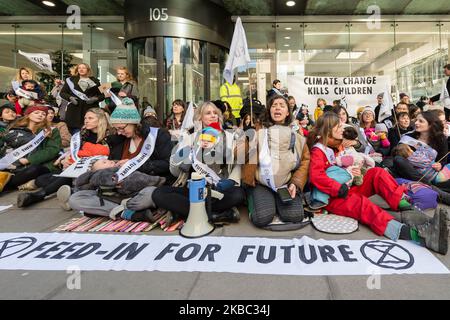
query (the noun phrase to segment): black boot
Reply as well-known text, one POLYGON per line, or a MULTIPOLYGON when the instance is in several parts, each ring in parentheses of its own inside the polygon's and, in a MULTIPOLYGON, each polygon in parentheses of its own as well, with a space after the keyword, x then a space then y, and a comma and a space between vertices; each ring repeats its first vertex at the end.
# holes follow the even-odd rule
POLYGON ((419 225, 422 225, 432 220, 431 219, 431 218, 423 212, 418 209, 415 207, 413 207, 412 210, 408 210, 400 212, 388 211, 387 212, 394 217, 394 219, 410 227, 415 227, 419 225))
POLYGON ((20 208, 27 207, 31 205, 32 204, 43 201, 45 198, 46 194, 44 190, 37 190, 39 191, 28 193, 23 193, 18 195, 17 202, 17 206, 20 208))
POLYGON ((210 220, 213 223, 235 223, 239 222, 240 218, 240 214, 238 210, 235 208, 233 208, 220 213, 215 213, 214 211, 211 215, 210 220))
POLYGON ((435 186, 431 185, 431 188, 438 193, 438 201, 446 205, 450 205, 450 193, 442 190, 435 186))
POLYGON ((445 255, 448 249, 448 228, 447 224, 448 216, 446 208, 441 208, 437 209, 431 221, 424 224, 416 227, 419 235, 423 240, 426 247, 431 250, 439 253, 445 255))

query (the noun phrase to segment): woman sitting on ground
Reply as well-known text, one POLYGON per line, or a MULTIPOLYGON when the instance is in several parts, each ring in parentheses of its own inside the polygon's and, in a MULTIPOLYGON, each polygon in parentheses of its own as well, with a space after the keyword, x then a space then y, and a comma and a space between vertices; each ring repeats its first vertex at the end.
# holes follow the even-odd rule
POLYGON ((40 142, 37 148, 10 164, 7 171, 0 172, 0 193, 5 187, 8 189, 14 189, 46 173, 55 173, 56 171, 52 164, 58 157, 59 152, 61 148, 61 140, 59 132, 55 127, 53 130, 47 120, 48 106, 37 103, 34 106, 27 109, 24 117, 14 122, 10 128, 0 137, 0 159, 6 155, 6 150, 10 148, 15 150, 31 142, 38 135, 43 131, 45 139, 40 142))
POLYGON ((70 143, 72 135, 70 133, 66 123, 62 121, 57 122, 53 122, 55 118, 56 114, 56 112, 54 108, 49 108, 48 111, 47 119, 51 126, 57 128, 59 131, 61 137, 62 147, 62 148, 66 148, 70 146, 70 143))
POLYGON ((16 120, 17 116, 14 105, 8 102, 7 103, 0 107, 0 134, 6 131, 9 126, 16 120))
MULTIPOLYGON (((367 225, 378 235, 384 235, 390 239, 395 241, 399 239, 408 240, 413 240, 424 245, 428 248, 442 254, 446 254, 448 241, 448 230, 446 226, 447 220, 447 211, 443 209, 436 213, 432 220, 428 221, 423 213, 413 210, 404 195, 405 189, 397 184, 393 177, 382 168, 373 168, 367 171, 362 185, 349 187, 346 183, 342 184, 328 177, 327 170, 334 165, 336 155, 342 144, 343 127, 335 113, 326 113, 318 122, 314 132, 310 133, 309 145, 311 146, 310 181, 313 186, 330 196, 329 203, 326 210, 334 214, 353 218, 367 225), (407 211, 407 214, 400 214, 401 223, 395 220, 393 216, 372 203, 368 198, 376 194, 381 195, 393 211, 407 211)), ((357 176, 361 174, 360 169, 355 168, 353 174, 357 176)))
MULTIPOLYGON (((80 133, 74 135, 74 146, 79 144, 79 151, 73 150, 63 158, 53 164, 55 171, 60 172, 66 169, 76 161, 72 156, 75 152, 78 158, 82 158, 96 156, 109 156, 110 152, 107 137, 112 133, 112 129, 109 123, 108 115, 100 108, 92 108, 87 111, 84 120, 84 125, 80 133)), ((72 185, 73 179, 65 177, 56 177, 51 172, 38 177, 35 182, 35 186, 40 189, 34 192, 23 193, 18 196, 18 207, 26 207, 32 204, 43 201, 45 197, 58 192, 57 196, 61 201, 62 209, 71 210, 67 203, 68 198, 72 185)))
POLYGON ((234 136, 227 131, 223 131, 221 125, 223 120, 221 111, 211 102, 206 102, 197 109, 194 119, 203 128, 180 141, 177 151, 170 159, 170 169, 173 175, 179 178, 178 182, 182 187, 166 186, 158 188, 153 194, 153 199, 157 207, 171 211, 174 215, 186 220, 189 213, 189 190, 185 184, 194 168, 199 166, 204 167, 206 171, 210 172, 209 177, 214 176, 213 188, 224 195, 223 199, 212 198, 212 211, 208 219, 213 222, 238 222, 239 214, 236 207, 243 203, 245 196, 244 190, 240 187, 241 171, 240 165, 236 164, 234 155, 235 145, 234 136), (196 160, 193 164, 193 156, 196 160))
MULTIPOLYGON (((415 152, 418 146, 424 149, 424 152, 431 154, 435 162, 432 165, 430 170, 437 172, 441 171, 447 163, 448 149, 447 139, 443 132, 444 128, 436 113, 432 111, 427 111, 418 115, 415 125, 415 131, 407 134, 400 139, 400 144, 404 143, 409 145, 415 152)), ((397 155, 394 159, 394 169, 396 174, 401 177, 413 181, 420 181, 428 184, 432 184, 444 191, 450 192, 450 180, 443 182, 429 179, 429 175, 421 174, 406 158, 397 155)))
MULTIPOLYGON (((124 98, 121 105, 117 106, 111 116, 110 122, 117 132, 117 134, 109 137, 108 140, 111 147, 109 160, 118 160, 118 166, 122 166, 129 161, 139 156, 142 150, 153 150, 150 156, 137 170, 148 175, 163 177, 167 181, 171 182, 171 177, 169 169, 169 160, 171 152, 171 142, 170 135, 167 130, 159 128, 159 122, 151 116, 141 121, 141 117, 132 99, 124 98), (153 139, 147 139, 148 135, 152 135, 153 139)), ((109 216, 112 209, 116 208, 121 203, 99 197, 98 190, 83 190, 70 195, 69 202, 69 206, 75 210, 99 216, 109 216)), ((154 207, 151 195, 156 187, 149 187, 142 190, 129 201, 128 201, 126 209, 132 210, 138 216, 126 216, 131 220, 147 219, 141 214, 143 210, 154 207)))
POLYGON ((243 182, 248 186, 247 195, 250 219, 254 225, 261 228, 269 225, 277 214, 283 222, 294 223, 301 223, 304 217, 301 194, 306 183, 309 166, 309 150, 304 137, 297 132, 293 132, 290 127, 293 117, 287 101, 283 96, 274 96, 269 100, 264 127, 257 127, 254 143, 250 142, 247 149, 248 160, 243 169, 243 182), (286 194, 281 194, 282 190, 286 194))

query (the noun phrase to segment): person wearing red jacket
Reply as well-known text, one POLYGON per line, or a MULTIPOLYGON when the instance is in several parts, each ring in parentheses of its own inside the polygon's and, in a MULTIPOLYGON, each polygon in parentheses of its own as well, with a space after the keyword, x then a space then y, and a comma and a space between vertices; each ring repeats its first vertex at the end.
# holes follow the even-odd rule
MULTIPOLYGON (((332 213, 353 218, 368 226, 378 235, 383 235, 395 241, 399 239, 408 240, 413 240, 424 245, 428 248, 442 254, 446 254, 448 242, 447 215, 446 209, 441 208, 430 221, 420 225, 408 226, 395 220, 393 216, 370 201, 369 197, 376 194, 380 195, 389 205, 393 211, 404 211, 412 208, 404 198, 404 188, 398 184, 388 172, 381 168, 374 168, 367 171, 362 185, 350 187, 346 184, 341 184, 327 176, 326 170, 334 164, 336 155, 343 141, 343 127, 335 113, 328 112, 318 120, 316 128, 310 132, 309 139, 311 151, 310 172, 310 181, 313 186, 330 196, 329 203, 325 209, 332 213)), ((360 175, 359 169, 354 169, 354 175, 360 175)), ((413 215, 416 211, 408 211, 408 214, 413 215)))

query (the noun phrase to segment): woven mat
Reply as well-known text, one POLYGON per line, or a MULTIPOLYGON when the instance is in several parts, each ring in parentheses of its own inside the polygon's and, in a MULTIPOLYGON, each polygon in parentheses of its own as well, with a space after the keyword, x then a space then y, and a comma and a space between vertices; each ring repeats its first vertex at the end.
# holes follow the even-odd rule
POLYGON ((113 220, 108 217, 88 217, 84 216, 79 218, 74 218, 53 230, 56 232, 112 232, 133 233, 148 232, 156 228, 160 228, 168 232, 175 231, 181 228, 184 222, 180 220, 173 223, 169 226, 166 226, 166 214, 157 217, 156 223, 144 222, 134 222, 121 219, 113 220))

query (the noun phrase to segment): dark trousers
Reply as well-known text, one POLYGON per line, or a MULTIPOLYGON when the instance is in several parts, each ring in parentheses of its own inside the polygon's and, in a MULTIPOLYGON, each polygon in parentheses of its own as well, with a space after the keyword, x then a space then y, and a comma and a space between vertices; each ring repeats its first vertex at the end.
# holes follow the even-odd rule
POLYGON ((72 186, 72 178, 56 177, 51 173, 49 173, 40 176, 37 178, 35 183, 38 187, 43 189, 45 191, 45 195, 47 196, 57 192, 60 187, 64 185, 67 185, 72 186))
POLYGON ((31 165, 31 166, 15 171, 14 174, 11 179, 7 186, 8 189, 15 189, 24 184, 39 177, 41 175, 50 173, 50 171, 47 167, 39 165, 31 165))
MULTIPOLYGON (((152 198, 156 206, 156 207, 165 209, 175 214, 184 219, 188 217, 190 207, 189 196, 189 192, 188 188, 183 188, 168 186, 163 186, 156 189, 153 193, 152 198)), ((222 200, 212 198, 211 201, 212 212, 207 214, 217 213, 221 213, 234 207, 238 206, 244 202, 245 198, 245 193, 243 189, 239 187, 233 187, 225 192, 222 200)))

